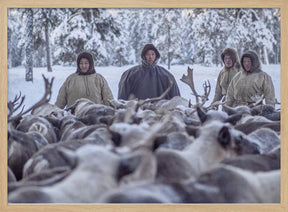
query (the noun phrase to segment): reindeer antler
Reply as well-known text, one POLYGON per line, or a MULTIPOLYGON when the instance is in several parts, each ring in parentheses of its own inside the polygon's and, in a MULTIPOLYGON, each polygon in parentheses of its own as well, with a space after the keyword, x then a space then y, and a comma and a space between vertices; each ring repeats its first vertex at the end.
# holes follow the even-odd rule
POLYGON ((209 94, 210 96, 211 89, 211 85, 208 79, 207 81, 206 81, 203 83, 204 95, 200 96, 201 98, 201 100, 202 102, 200 106, 203 106, 208 99, 209 94))
POLYGON ((196 90, 194 84, 193 73, 193 69, 192 69, 189 67, 188 66, 187 73, 189 74, 185 75, 183 74, 182 78, 180 80, 186 84, 190 87, 195 97, 196 101, 196 106, 200 107, 203 106, 208 99, 208 97, 211 91, 211 86, 209 80, 208 80, 203 83, 204 95, 199 95, 196 90), (199 103, 199 99, 201 99, 201 103, 199 103))
POLYGON ((264 99, 264 94, 262 94, 260 98, 254 103, 248 106, 250 107, 251 107, 251 108, 256 106, 260 104, 261 104, 264 99))
MULTIPOLYGON (((12 116, 14 112, 18 110, 22 105, 24 101, 25 97, 25 96, 22 97, 20 101, 21 102, 18 102, 22 94, 21 95, 21 90, 19 95, 20 96, 16 95, 13 101, 9 101, 8 104, 9 113, 8 115, 8 119, 12 116), (17 107, 15 106, 18 105, 17 107)), ((21 112, 23 111, 24 107, 23 105, 21 112)))
POLYGON ((170 77, 169 80, 169 86, 159 97, 151 98, 152 99, 139 100, 136 102, 132 101, 127 104, 124 121, 125 123, 129 123, 133 120, 133 116, 137 113, 138 109, 143 105, 147 103, 158 101, 162 100, 168 93, 171 89, 173 85, 173 81, 170 77))
POLYGON ((226 101, 220 102, 222 101, 217 101, 209 105, 206 109, 209 110, 211 109, 218 110, 218 108, 221 104, 222 105, 226 104, 226 101))
POLYGON ((18 106, 15 109, 14 107, 19 103, 17 103, 19 100, 21 96, 21 92, 19 96, 16 96, 12 102, 10 100, 8 103, 8 108, 10 111, 8 115, 8 122, 15 120, 26 114, 34 109, 35 109, 46 103, 47 103, 50 101, 52 90, 51 90, 54 79, 54 77, 52 78, 50 82, 49 81, 43 74, 42 74, 45 84, 45 93, 43 97, 36 103, 28 109, 27 110, 23 112, 25 106, 23 106, 21 111, 15 116, 12 117, 13 113, 21 107, 24 101, 25 97, 25 96, 22 97, 20 102, 18 106))
POLYGON ((194 86, 193 71, 194 70, 190 68, 190 67, 188 67, 187 72, 188 74, 187 75, 183 74, 181 79, 180 80, 189 86, 191 89, 196 98, 196 104, 200 103, 199 102, 199 96, 194 86))

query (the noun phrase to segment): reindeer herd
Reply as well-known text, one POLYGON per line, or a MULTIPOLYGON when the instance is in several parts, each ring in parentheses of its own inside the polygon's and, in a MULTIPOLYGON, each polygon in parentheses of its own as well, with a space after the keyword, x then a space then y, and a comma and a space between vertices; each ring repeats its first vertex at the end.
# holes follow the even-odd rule
POLYGON ((50 82, 43 75, 46 91, 42 99, 29 109, 24 110, 23 104, 25 97, 18 96, 12 101, 8 102, 8 203, 280 203, 280 112, 267 105, 255 104, 251 107, 243 106, 232 108, 223 105, 224 111, 204 107, 211 89, 209 82, 204 83, 204 95, 199 95, 194 87, 192 70, 188 68, 188 75, 183 75, 181 80, 189 85, 196 99, 196 105, 192 105, 189 101, 179 96, 169 100, 162 99, 168 90, 157 98, 142 100, 111 100, 109 106, 94 103, 84 98, 77 100, 74 105, 64 110, 49 103, 53 78, 50 82))

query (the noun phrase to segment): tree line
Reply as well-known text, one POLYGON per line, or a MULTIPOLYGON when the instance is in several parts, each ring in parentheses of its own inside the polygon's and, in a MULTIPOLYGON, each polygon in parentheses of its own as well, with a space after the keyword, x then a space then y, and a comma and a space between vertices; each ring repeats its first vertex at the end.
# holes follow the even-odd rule
MULTIPOLYGON (((166 64, 170 69, 170 65, 185 64, 222 65, 220 55, 223 49, 227 47, 235 48, 240 56, 247 49, 254 49, 259 55, 264 64, 272 63, 276 64, 280 63, 280 8, 226 8, 220 9, 198 8, 181 9, 175 8, 164 8, 142 9, 138 8, 128 9, 78 8, 10 8, 8 12, 8 67, 23 65, 32 73, 32 67, 47 67, 47 71, 52 71, 52 65, 75 65, 75 61, 78 54, 83 51, 90 51, 95 57, 95 66, 121 66, 141 62, 140 54, 143 47, 146 43, 154 43, 162 54, 160 63, 166 64)), ((25 80, 33 80, 33 74, 29 74, 25 80)))

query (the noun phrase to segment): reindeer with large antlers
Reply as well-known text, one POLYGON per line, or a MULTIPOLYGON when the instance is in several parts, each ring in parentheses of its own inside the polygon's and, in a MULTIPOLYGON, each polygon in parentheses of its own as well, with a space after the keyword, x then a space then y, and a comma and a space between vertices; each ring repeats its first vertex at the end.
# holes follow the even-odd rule
POLYGON ((9 167, 15 176, 18 181, 22 178, 22 170, 25 163, 31 156, 41 148, 49 143, 53 143, 57 141, 57 137, 52 125, 49 121, 42 117, 37 117, 33 115, 30 115, 23 117, 25 115, 44 104, 48 103, 51 97, 51 90, 54 78, 50 81, 42 75, 45 83, 45 93, 43 97, 37 102, 32 106, 26 110, 24 110, 25 107, 24 103, 25 97, 20 94, 15 97, 13 101, 8 101, 8 156, 8 163, 9 167))

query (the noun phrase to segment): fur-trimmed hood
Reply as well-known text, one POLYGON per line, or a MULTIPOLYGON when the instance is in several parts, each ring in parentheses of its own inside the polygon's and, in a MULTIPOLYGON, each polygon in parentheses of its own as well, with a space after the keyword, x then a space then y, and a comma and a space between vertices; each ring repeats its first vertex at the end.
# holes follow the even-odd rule
POLYGON ((240 68, 240 64, 239 57, 236 51, 237 50, 235 50, 231 48, 226 48, 226 50, 225 48, 221 54, 221 58, 224 64, 224 59, 225 55, 227 55, 231 57, 233 63, 233 67, 236 67, 238 69, 240 68))
POLYGON ((94 66, 94 62, 92 54, 88 52, 83 52, 79 54, 77 58, 77 68, 76 73, 79 73, 79 75, 87 75, 91 74, 96 73, 94 66), (85 73, 81 71, 80 67, 79 64, 80 66, 80 61, 82 58, 86 58, 89 62, 89 70, 86 72, 85 73))
POLYGON ((146 54, 148 50, 152 50, 154 51, 156 55, 156 60, 154 61, 156 61, 160 58, 160 54, 159 52, 153 44, 146 44, 143 48, 142 53, 141 51, 141 56, 142 60, 146 61, 145 60, 145 54, 146 54))
POLYGON ((247 57, 251 59, 252 63, 252 68, 250 72, 260 72, 261 70, 261 65, 258 55, 253 51, 250 50, 246 52, 242 55, 241 60, 241 65, 244 71, 245 71, 243 64, 243 61, 244 57, 247 57))

